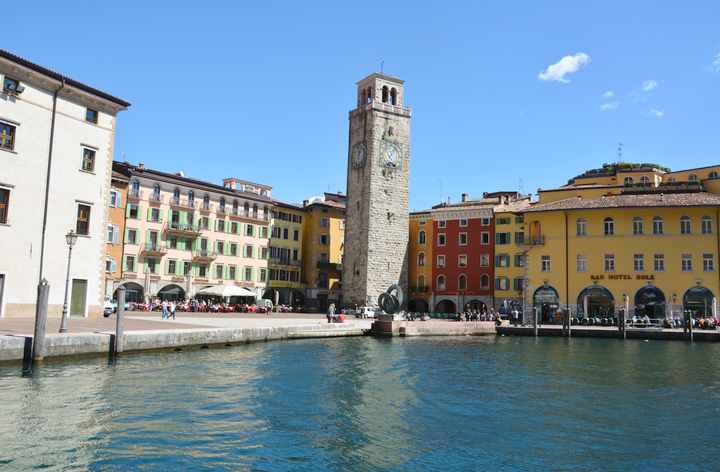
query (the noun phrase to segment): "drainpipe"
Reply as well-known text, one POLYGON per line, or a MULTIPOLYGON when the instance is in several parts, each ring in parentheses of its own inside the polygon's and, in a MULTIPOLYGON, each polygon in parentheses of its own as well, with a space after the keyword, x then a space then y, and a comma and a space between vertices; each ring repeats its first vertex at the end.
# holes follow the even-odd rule
POLYGON ((54 90, 50 133, 49 140, 49 147, 47 168, 44 203, 42 228, 41 235, 40 260, 39 271, 39 281, 43 280, 45 238, 47 225, 48 206, 49 196, 49 192, 53 151, 54 136, 56 115, 57 99, 59 93, 65 86, 65 81, 64 77, 61 81, 60 85, 55 91, 54 90))

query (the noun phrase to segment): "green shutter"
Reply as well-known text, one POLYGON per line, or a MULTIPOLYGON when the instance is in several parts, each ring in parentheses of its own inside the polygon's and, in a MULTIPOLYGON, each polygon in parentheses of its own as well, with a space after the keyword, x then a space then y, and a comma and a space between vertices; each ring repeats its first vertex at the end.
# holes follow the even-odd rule
POLYGON ((126 272, 127 270, 127 256, 124 256, 122 260, 122 268, 123 272, 126 272))
POLYGON ((126 207, 126 210, 125 215, 127 219, 130 215, 131 206, 129 203, 126 207))
POLYGON ((148 207, 147 212, 147 221, 150 221, 151 217, 151 207, 148 207))
POLYGON ((178 220, 181 225, 183 225, 187 224, 188 221, 187 216, 187 212, 185 211, 179 211, 179 216, 178 220))
POLYGON ((165 211, 166 210, 160 209, 159 212, 159 219, 160 221, 164 221, 165 211))

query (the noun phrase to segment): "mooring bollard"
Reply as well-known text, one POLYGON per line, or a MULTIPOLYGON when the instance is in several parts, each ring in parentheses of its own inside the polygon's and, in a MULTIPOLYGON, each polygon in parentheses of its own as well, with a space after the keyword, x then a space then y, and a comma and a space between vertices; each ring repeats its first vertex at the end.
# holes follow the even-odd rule
POLYGON ((534 315, 533 317, 534 337, 538 337, 539 332, 538 319, 538 311, 537 307, 533 307, 533 311, 534 315))
POLYGON ((36 312, 32 350, 32 362, 43 360, 46 352, 46 332, 48 312, 49 282, 45 279, 42 279, 37 288, 36 312))
POLYGON ((114 347, 113 351, 115 355, 123 352, 124 337, 123 320, 125 308, 125 287, 121 286, 117 290, 117 294, 116 325, 116 330, 114 340, 114 347))
POLYGON ((618 319, 618 328, 620 332, 622 339, 626 340, 626 328, 625 315, 625 311, 620 309, 618 319))
POLYGON ((689 312, 687 316, 687 322, 689 333, 689 339, 692 344, 694 341, 693 324, 694 320, 693 319, 692 312, 689 312))

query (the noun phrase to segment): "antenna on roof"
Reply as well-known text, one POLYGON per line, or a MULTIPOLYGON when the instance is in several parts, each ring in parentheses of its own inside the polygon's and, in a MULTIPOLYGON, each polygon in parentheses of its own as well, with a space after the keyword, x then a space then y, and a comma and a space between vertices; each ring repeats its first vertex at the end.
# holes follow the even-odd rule
POLYGON ((618 146, 617 152, 618 158, 618 162, 622 162, 623 147, 623 143, 619 141, 618 146))
POLYGON ((380 64, 380 70, 381 75, 384 75, 384 60, 381 59, 380 64))
POLYGON ((519 178, 518 187, 519 192, 522 196, 524 193, 524 186, 523 179, 521 178, 519 178))

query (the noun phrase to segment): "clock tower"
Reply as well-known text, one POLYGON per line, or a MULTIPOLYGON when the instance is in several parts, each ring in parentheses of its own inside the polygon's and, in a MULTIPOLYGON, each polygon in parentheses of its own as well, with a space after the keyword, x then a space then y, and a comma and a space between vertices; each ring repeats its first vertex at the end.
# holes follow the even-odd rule
POLYGON ((347 170, 347 199, 343 270, 343 300, 348 305, 377 305, 378 296, 394 284, 399 284, 407 295, 408 246, 409 230, 408 198, 410 157, 410 127, 411 109, 403 105, 404 84, 402 80, 375 72, 357 83, 357 107, 349 112, 349 140, 347 170))

